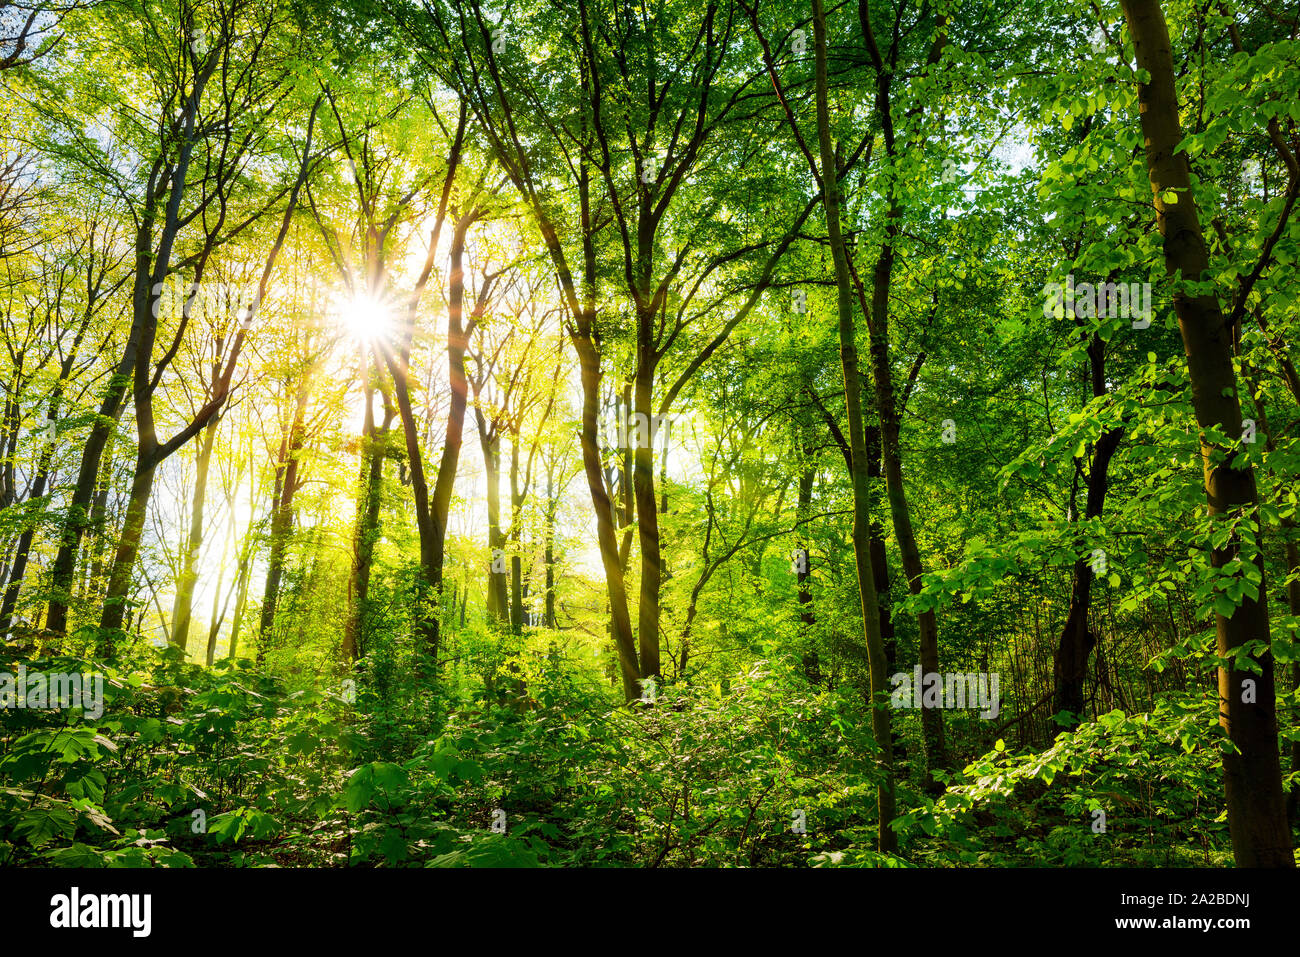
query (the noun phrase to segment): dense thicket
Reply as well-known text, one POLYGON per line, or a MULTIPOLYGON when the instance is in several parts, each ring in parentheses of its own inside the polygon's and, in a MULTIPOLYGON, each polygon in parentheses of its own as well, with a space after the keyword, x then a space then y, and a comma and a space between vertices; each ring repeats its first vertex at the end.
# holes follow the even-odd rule
POLYGON ((1300 312, 1300 18, 1268 2, 1074 2, 622 0, 61 0, 0 7, 0 633, 0 863, 79 865, 1236 865, 1293 867, 1300 812, 1300 312), (88 690, 74 701, 50 690, 75 678, 88 690))

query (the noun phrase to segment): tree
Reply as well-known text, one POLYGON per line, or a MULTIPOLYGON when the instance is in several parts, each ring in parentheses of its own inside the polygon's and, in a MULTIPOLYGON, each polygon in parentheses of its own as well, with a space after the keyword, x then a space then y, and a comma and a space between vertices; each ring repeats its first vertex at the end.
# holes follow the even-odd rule
POLYGON ((1235 526, 1259 507, 1253 467, 1241 451, 1242 417, 1229 333, 1217 295, 1198 286, 1208 268, 1208 255, 1186 157, 1177 150, 1183 139, 1169 32, 1158 0, 1123 0, 1124 14, 1135 48, 1138 66, 1150 79, 1137 81, 1141 123, 1146 143, 1146 159, 1167 268, 1175 283, 1173 302, 1184 343, 1203 460, 1206 500, 1214 534, 1210 537, 1214 568, 1252 566, 1253 592, 1225 612, 1216 604, 1214 617, 1219 655, 1230 662, 1219 667, 1220 722, 1232 743, 1223 756, 1225 789, 1234 855, 1239 866, 1295 867, 1281 784, 1277 742, 1276 696, 1262 552, 1235 526))

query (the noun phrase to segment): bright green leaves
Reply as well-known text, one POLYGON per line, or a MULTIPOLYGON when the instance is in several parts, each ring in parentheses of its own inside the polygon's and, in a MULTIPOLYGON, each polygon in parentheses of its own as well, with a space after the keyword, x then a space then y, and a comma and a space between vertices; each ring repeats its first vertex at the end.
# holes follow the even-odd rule
POLYGON ((264 839, 275 833, 280 827, 273 815, 250 807, 245 807, 214 816, 208 823, 207 833, 218 842, 228 841, 232 843, 237 843, 246 836, 256 840, 264 839))
POLYGON ((410 780, 404 769, 397 765, 385 762, 376 762, 359 767, 349 779, 342 793, 343 805, 353 814, 375 801, 390 807, 394 799, 410 780))
POLYGON ((22 813, 14 826, 14 834, 38 849, 56 839, 71 839, 76 831, 77 822, 72 812, 66 807, 54 804, 30 809, 22 813))
POLYGON ((1165 848, 1180 841, 1190 819, 1212 831, 1222 831, 1222 821, 1206 820, 1205 796, 1217 787, 1220 733, 1209 694, 1198 699, 1176 694, 1150 713, 1130 715, 1116 709, 1057 737, 1049 748, 1015 753, 999 738, 993 749, 964 769, 938 802, 928 802, 901 817, 902 832, 915 838, 926 835, 920 862, 959 861, 1005 865, 1029 858, 1038 864, 1109 865, 1158 863, 1165 848), (1098 810, 1105 815, 1106 830, 1094 829, 1098 810), (1160 834, 1153 847, 1148 838, 1160 834))

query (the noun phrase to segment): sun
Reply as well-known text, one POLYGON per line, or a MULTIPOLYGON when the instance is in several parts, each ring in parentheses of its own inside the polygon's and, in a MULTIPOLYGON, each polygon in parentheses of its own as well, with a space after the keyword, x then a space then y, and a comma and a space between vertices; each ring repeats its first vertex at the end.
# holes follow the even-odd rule
POLYGON ((359 292, 350 299, 344 302, 341 309, 341 316, 344 326, 353 337, 364 342, 373 342, 383 337, 390 329, 392 322, 392 314, 390 304, 368 292, 359 292))

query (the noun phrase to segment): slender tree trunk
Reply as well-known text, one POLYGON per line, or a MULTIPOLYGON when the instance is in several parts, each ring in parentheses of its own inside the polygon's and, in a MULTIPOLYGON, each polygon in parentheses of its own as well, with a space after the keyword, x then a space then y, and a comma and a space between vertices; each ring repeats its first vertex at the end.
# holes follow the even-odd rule
MULTIPOLYGON (((35 524, 29 521, 24 528, 18 540, 2 603, 0 603, 0 635, 10 631, 35 532, 35 524)), ((31 498, 36 499, 43 496, 49 475, 50 462, 53 450, 51 443, 43 449, 40 462, 32 488, 31 498)))
POLYGON ((621 516, 616 513, 614 517, 616 526, 623 529, 619 552, 620 564, 626 576, 631 552, 635 506, 632 477, 634 469, 634 452, 630 436, 634 434, 633 425, 632 386, 629 382, 624 388, 620 399, 618 395, 614 395, 614 406, 623 430, 622 442, 617 466, 618 492, 623 499, 621 516))
POLYGON ((645 416, 647 440, 633 450, 633 491, 636 504, 637 528, 641 559, 640 598, 638 610, 639 660, 642 678, 652 677, 658 680, 661 674, 659 629, 662 562, 653 466, 655 435, 652 401, 654 366, 644 361, 634 386, 635 407, 638 414, 645 416))
MULTIPOLYGON (((811 499, 817 470, 809 462, 800 474, 797 496, 796 519, 800 524, 799 551, 796 567, 797 593, 801 634, 805 642, 810 642, 812 629, 816 622, 810 583, 812 561, 807 520, 811 507, 811 499)), ((809 648, 803 654, 803 662, 806 679, 814 686, 820 686, 822 678, 819 657, 816 648, 809 648)))
POLYGON ((25 350, 19 350, 13 358, 14 364, 7 389, 3 415, 0 419, 3 423, 3 436, 0 440, 0 509, 6 509, 13 505, 17 498, 15 459, 22 418, 19 399, 25 385, 23 373, 25 350))
POLYGON ((214 589, 211 616, 206 645, 205 663, 207 667, 212 668, 214 662, 215 652, 221 624, 221 609, 220 604, 221 590, 224 578, 224 572, 226 553, 223 548, 222 559, 214 589))
POLYGON ((489 620, 499 625, 506 625, 509 621, 508 573, 503 570, 498 572, 497 555, 504 556, 505 538, 501 529, 500 512, 500 467, 499 463, 500 449, 499 437, 490 429, 482 412, 476 408, 475 413, 485 470, 487 494, 488 540, 490 559, 487 598, 487 609, 489 620))
POLYGON ((152 351, 157 329, 155 284, 166 279, 177 228, 175 217, 182 195, 194 141, 185 141, 172 176, 176 185, 168 195, 165 222, 155 250, 154 241, 157 194, 150 193, 136 233, 134 274, 131 299, 132 325, 126 345, 100 407, 100 416, 88 437, 60 549, 52 573, 52 596, 46 629, 57 636, 66 633, 67 602, 75 575, 76 554, 88 520, 87 511, 99 473, 99 462, 124 400, 128 383, 132 386, 137 423, 137 465, 101 615, 101 644, 111 656, 116 633, 121 631, 132 570, 138 550, 155 468, 156 439, 149 402, 152 351))
POLYGON ((188 635, 192 614, 192 604, 198 576, 197 564, 203 541, 203 528, 208 474, 219 422, 218 417, 214 416, 205 429, 197 454, 195 486, 193 496, 189 537, 182 555, 182 563, 173 606, 171 638, 172 643, 182 651, 187 649, 188 635))
POLYGON ((554 629, 558 627, 555 610, 555 560, 554 547, 556 515, 558 507, 558 498, 555 493, 553 476, 548 472, 547 481, 547 502, 545 514, 545 551, 544 555, 545 575, 545 628, 554 629))
MULTIPOLYGON (((1260 583, 1256 594, 1246 596, 1230 615, 1215 614, 1218 656, 1235 663, 1219 668, 1220 720, 1235 748, 1223 757, 1228 821, 1237 866, 1291 868, 1295 866, 1281 783, 1274 674, 1262 552, 1249 557, 1259 571, 1260 583), (1262 642, 1262 650, 1251 657, 1256 671, 1236 666, 1238 648, 1248 641, 1262 642)), ((1138 86, 1140 120, 1146 143, 1146 157, 1168 273, 1181 281, 1202 281, 1208 266, 1208 254, 1192 189, 1186 154, 1175 151, 1182 138, 1171 44, 1159 0, 1121 0, 1139 65, 1151 78, 1138 86), (1165 202, 1171 191, 1177 202, 1165 202)), ((1190 295, 1180 288, 1174 295, 1174 306, 1185 347, 1195 413, 1199 427, 1209 516, 1231 522, 1256 507, 1258 500, 1254 474, 1249 463, 1238 465, 1235 444, 1243 429, 1230 335, 1216 294, 1190 295), (1216 427, 1229 437, 1229 446, 1217 449, 1207 432, 1216 427)), ((1213 565, 1218 569, 1239 558, 1241 539, 1235 535, 1211 553, 1213 565)))
POLYGON ((87 551, 90 559, 89 580, 90 584, 89 593, 102 592, 110 543, 112 536, 109 526, 109 501, 113 486, 113 478, 117 452, 116 433, 110 435, 103 451, 99 474, 90 512, 88 532, 86 536, 88 543, 87 551))
POLYGON ((522 558, 518 549, 521 534, 522 506, 525 499, 525 493, 519 489, 519 435, 516 431, 512 436, 511 448, 510 477, 512 511, 510 539, 513 547, 513 553, 511 557, 511 588, 510 617, 511 626, 513 634, 522 634, 524 624, 522 558))
MULTIPOLYGON (((1285 550, 1288 579, 1287 591, 1289 612, 1293 617, 1300 618, 1300 545, 1291 536, 1285 545, 1285 550)), ((1288 818, 1293 821, 1300 819, 1300 783, 1295 783, 1288 796, 1288 818)), ((1294 700, 1300 703, 1300 661, 1293 661, 1291 668, 1292 688, 1294 700)), ((1292 740, 1290 748, 1291 771, 1300 775, 1300 740, 1292 740)), ((1292 536, 1297 535, 1297 528, 1294 522, 1289 522, 1284 530, 1285 534, 1292 536)))
POLYGON ((811 506, 811 496, 816 476, 816 470, 809 464, 801 473, 799 482, 796 512, 797 520, 801 523, 800 550, 802 560, 796 570, 801 625, 805 634, 816 624, 816 618, 812 603, 812 595, 809 583, 811 575, 811 551, 809 547, 807 521, 811 506))
MULTIPOLYGON (((16 546, 12 566, 9 570, 3 600, 0 604, 0 634, 6 633, 10 628, 25 574, 37 523, 32 517, 27 521, 16 546)), ((57 425, 67 382, 72 373, 86 331, 94 314, 94 304, 99 287, 92 284, 88 290, 87 301, 82 321, 73 339, 70 349, 60 364, 59 374, 49 401, 46 418, 52 431, 57 425)), ((28 500, 34 501, 43 497, 51 477, 51 466, 57 435, 53 434, 43 447, 28 500)))
POLYGON ((268 565, 260 613, 257 658, 259 665, 265 661, 265 652, 272 640, 289 539, 294 523, 294 498, 300 486, 300 454, 305 444, 305 416, 310 393, 310 379, 304 376, 297 393, 294 412, 288 431, 282 439, 276 466, 270 528, 268 565))
MULTIPOLYGON (((448 359, 451 396, 443 449, 430 506, 428 555, 426 577, 434 599, 440 601, 445 565, 445 540, 451 501, 463 439, 464 419, 468 401, 469 386, 465 370, 465 356, 472 327, 467 329, 462 324, 463 306, 463 256, 465 236, 471 222, 467 218, 455 228, 452 242, 448 323, 448 359)), ((441 609, 425 631, 430 653, 437 659, 441 609)), ((408 429, 408 451, 413 440, 408 429)), ((462 604, 461 622, 462 628, 464 623, 464 608, 462 604)))
MULTIPOLYGON (((366 416, 356 521, 353 539, 353 558, 349 581, 349 611, 340 652, 345 663, 356 662, 365 652, 368 634, 367 621, 370 582, 375 548, 380 536, 380 516, 384 462, 387 456, 386 446, 393 415, 393 409, 385 402, 385 414, 382 426, 376 426, 372 406, 373 394, 368 390, 366 402, 366 416)), ((374 378, 380 374, 378 364, 371 362, 369 374, 374 378)))
MULTIPOLYGON (((10 629, 24 578, 36 527, 35 521, 28 519, 17 543, 2 602, 0 606, 0 634, 6 634, 10 629)), ((54 444, 52 439, 43 448, 31 490, 30 500, 36 500, 44 496, 49 477, 54 444)), ((57 419, 57 403, 51 406, 50 422, 57 419)))
POLYGON ((238 643, 247 606, 252 563, 250 550, 246 548, 240 564, 238 588, 227 658, 233 661, 237 656, 238 643))
POLYGON ((880 429, 878 425, 867 425, 864 444, 866 449, 868 478, 874 492, 872 502, 870 532, 870 547, 874 583, 877 592, 881 633, 889 674, 895 673, 897 664, 897 649, 890 597, 891 581, 884 527, 878 516, 882 497, 879 493, 880 480, 883 476, 880 429))
POLYGON ((670 435, 671 431, 670 420, 665 419, 662 424, 663 446, 661 455, 659 484, 661 497, 660 506, 660 513, 666 515, 668 511, 667 471, 670 446, 670 435))
POLYGON ((825 12, 821 0, 812 0, 815 56, 816 107, 823 199, 837 286, 839 340, 851 453, 854 514, 852 535, 863 627, 869 658, 873 737, 880 752, 883 778, 877 790, 878 850, 883 854, 897 851, 897 836, 890 826, 895 813, 894 776, 885 654, 880 629, 879 612, 870 555, 870 491, 867 472, 861 390, 853 309, 853 294, 846 250, 840 223, 840 188, 829 119, 825 12))
POLYGON ((468 576, 468 567, 466 570, 466 579, 464 586, 461 590, 458 624, 459 631, 463 632, 465 628, 466 622, 469 589, 468 576))
MULTIPOLYGON (((900 422, 894 388, 888 336, 889 303, 894 255, 894 238, 898 233, 899 207, 893 203, 886 228, 886 238, 874 271, 869 331, 876 404, 880 420, 882 462, 891 517, 909 590, 913 596, 921 593, 924 570, 917 543, 903 481, 900 442, 900 422)), ((931 771, 948 767, 941 709, 923 706, 920 712, 928 766, 931 771)), ((925 674, 940 672, 937 620, 933 610, 918 612, 920 666, 925 674)))
POLYGON ((90 523, 90 511, 104 451, 122 410, 126 391, 135 362, 136 331, 133 327, 128 344, 101 401, 98 416, 83 447, 77 477, 66 518, 61 529, 59 545, 51 570, 51 595, 45 625, 46 632, 57 638, 66 634, 69 605, 77 558, 83 536, 90 523))
POLYGON ((598 438, 598 419, 601 373, 599 356, 591 339, 580 331, 571 337, 579 358, 583 399, 581 434, 584 470, 593 504, 599 548, 606 579, 611 619, 611 633, 618 651, 625 700, 631 702, 640 696, 641 671, 633 635, 627 599, 625 579, 613 522, 612 506, 605 482, 598 438))
MULTIPOLYGON (((1084 695, 1089 656, 1097 641, 1089 625, 1091 590, 1094 578, 1093 562, 1090 556, 1077 558, 1073 565, 1070 603, 1054 660, 1054 707, 1056 712, 1069 712, 1077 717, 1062 728, 1067 731, 1075 729, 1083 716, 1085 704, 1084 695)), ((1123 436, 1123 427, 1104 431, 1094 447, 1088 474, 1084 520, 1101 517, 1108 486, 1108 471, 1111 460, 1123 436)), ((1088 349, 1093 398, 1100 398, 1106 394, 1104 355, 1105 343, 1094 333, 1088 349)))
POLYGON ((146 519, 148 504, 156 471, 153 450, 145 445, 138 454, 123 525, 119 538, 100 621, 101 635, 101 654, 105 657, 113 658, 116 643, 122 631, 130 589, 133 569, 138 552, 146 519))

